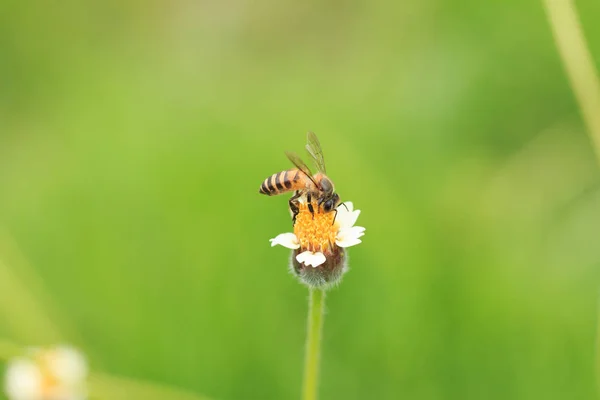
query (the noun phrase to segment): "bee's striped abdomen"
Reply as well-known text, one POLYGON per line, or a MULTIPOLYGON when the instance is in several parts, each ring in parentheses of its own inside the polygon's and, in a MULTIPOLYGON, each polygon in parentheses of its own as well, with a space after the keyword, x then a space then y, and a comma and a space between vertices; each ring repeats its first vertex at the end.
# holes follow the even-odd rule
POLYGON ((271 176, 265 179, 260 188, 259 192, 268 195, 276 195, 290 191, 300 189, 304 186, 304 182, 301 178, 301 171, 297 169, 292 169, 290 170, 282 171, 271 176))

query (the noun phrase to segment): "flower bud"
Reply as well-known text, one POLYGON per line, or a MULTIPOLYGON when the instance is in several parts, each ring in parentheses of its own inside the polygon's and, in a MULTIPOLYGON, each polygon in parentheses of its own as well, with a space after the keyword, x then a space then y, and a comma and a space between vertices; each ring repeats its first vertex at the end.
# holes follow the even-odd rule
POLYGON ((302 262, 299 262, 297 258, 301 251, 301 249, 293 250, 290 259, 290 271, 295 274, 302 283, 309 287, 316 288, 329 288, 340 283, 343 276, 348 270, 346 251, 340 247, 336 247, 334 251, 325 255, 325 262, 315 267, 309 266, 302 262))

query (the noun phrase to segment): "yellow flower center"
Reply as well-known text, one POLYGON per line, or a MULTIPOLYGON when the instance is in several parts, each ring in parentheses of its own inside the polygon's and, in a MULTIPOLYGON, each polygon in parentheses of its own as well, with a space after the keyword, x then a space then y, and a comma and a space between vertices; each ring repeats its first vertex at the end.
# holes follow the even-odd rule
POLYGON ((331 253, 332 249, 335 243, 337 232, 337 223, 333 223, 336 211, 324 212, 322 208, 313 204, 314 210, 314 214, 310 212, 306 203, 300 203, 299 210, 294 227, 294 233, 298 239, 301 251, 308 250, 314 252, 331 253))

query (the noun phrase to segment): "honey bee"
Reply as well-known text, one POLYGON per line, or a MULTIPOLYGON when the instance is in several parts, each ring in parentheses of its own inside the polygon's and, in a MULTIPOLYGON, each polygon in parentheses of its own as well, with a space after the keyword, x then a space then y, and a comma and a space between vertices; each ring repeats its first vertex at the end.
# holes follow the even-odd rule
POLYGON ((326 169, 323 154, 320 143, 317 137, 314 133, 310 132, 307 135, 307 142, 306 149, 317 166, 318 172, 313 175, 309 168, 298 155, 292 152, 286 152, 286 156, 297 167, 276 173, 265 179, 260 188, 259 192, 270 196, 295 191, 295 194, 289 199, 289 205, 293 215, 294 223, 299 210, 299 198, 306 193, 307 206, 314 218, 315 210, 313 200, 316 204, 317 208, 322 207, 324 212, 328 212, 335 211, 337 216, 337 208, 340 203, 340 197, 334 190, 334 185, 330 178, 326 175, 326 169))

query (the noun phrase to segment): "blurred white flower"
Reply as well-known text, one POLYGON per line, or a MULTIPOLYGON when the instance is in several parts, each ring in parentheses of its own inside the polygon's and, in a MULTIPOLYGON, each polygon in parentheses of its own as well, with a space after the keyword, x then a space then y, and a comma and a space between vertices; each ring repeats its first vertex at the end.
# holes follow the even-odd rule
POLYGON ((87 397, 85 381, 88 373, 88 369, 86 361, 82 354, 74 348, 65 346, 46 349, 32 349, 26 356, 13 359, 8 364, 5 379, 5 391, 9 400, 82 400, 87 397))

